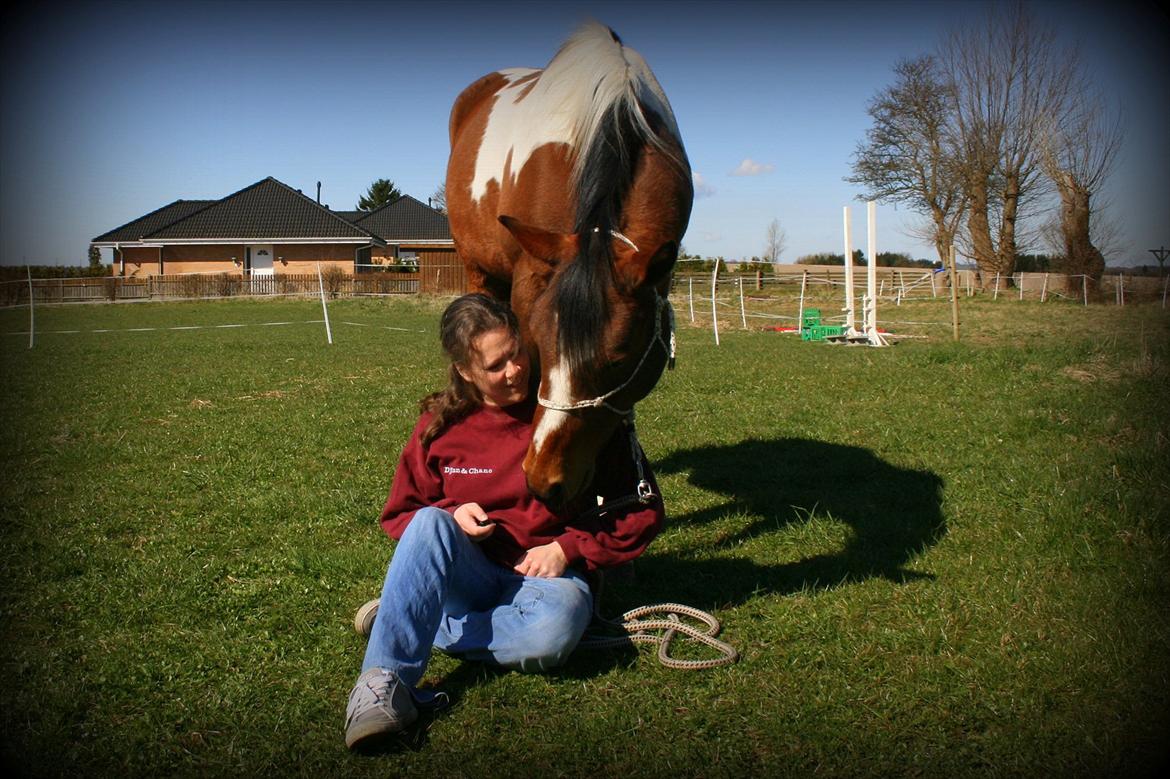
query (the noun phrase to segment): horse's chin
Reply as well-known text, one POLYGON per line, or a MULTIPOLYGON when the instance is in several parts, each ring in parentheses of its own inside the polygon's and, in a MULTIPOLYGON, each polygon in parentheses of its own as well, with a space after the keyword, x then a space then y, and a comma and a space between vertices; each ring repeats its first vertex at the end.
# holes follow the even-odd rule
POLYGON ((574 474, 559 470, 540 466, 531 449, 524 463, 526 482, 529 492, 557 511, 564 509, 579 495, 592 479, 594 469, 590 467, 586 472, 574 474))

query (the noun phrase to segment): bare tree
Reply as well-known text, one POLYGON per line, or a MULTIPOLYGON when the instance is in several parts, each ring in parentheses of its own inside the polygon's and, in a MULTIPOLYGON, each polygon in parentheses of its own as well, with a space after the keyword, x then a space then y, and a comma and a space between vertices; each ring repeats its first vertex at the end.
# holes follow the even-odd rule
POLYGON ((902 203, 929 219, 923 232, 934 244, 940 260, 945 262, 965 210, 965 199, 948 130, 955 103, 951 86, 942 76, 935 58, 926 55, 898 62, 895 67, 896 82, 873 98, 867 110, 874 123, 854 153, 853 174, 845 180, 867 187, 866 199, 902 203))
POLYGON ((1082 81, 1078 89, 1072 90, 1066 103, 1050 115, 1041 146, 1043 168, 1054 183, 1060 198, 1059 223, 1065 270, 1072 286, 1081 285, 1073 277, 1083 275, 1097 282, 1105 269, 1105 254, 1109 249, 1111 223, 1103 223, 1095 199, 1115 165, 1123 134, 1120 114, 1109 112, 1103 95, 1092 90, 1082 81))
POLYGON ((786 231, 783 230, 778 219, 773 219, 768 226, 763 259, 768 262, 774 264, 779 263, 781 254, 787 249, 787 238, 786 231))
POLYGON ((446 183, 444 180, 437 188, 429 200, 429 204, 441 213, 446 213, 446 183))
POLYGON ((1030 12, 1020 3, 1007 8, 993 7, 984 25, 968 25, 952 34, 940 49, 940 59, 952 86, 953 107, 951 132, 968 211, 966 225, 970 250, 988 285, 994 275, 1006 277, 1013 273, 1017 248, 1017 223, 1044 193, 1047 185, 1040 166, 1040 137, 1055 107, 1065 103, 1076 68, 1076 58, 1057 48, 1053 29, 1039 27, 1030 12))

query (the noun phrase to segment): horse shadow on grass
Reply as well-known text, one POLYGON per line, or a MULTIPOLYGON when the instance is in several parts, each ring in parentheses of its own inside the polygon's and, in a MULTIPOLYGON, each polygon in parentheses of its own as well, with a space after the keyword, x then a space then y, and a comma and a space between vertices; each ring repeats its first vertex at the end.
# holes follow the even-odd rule
POLYGON ((806 439, 785 438, 679 450, 654 464, 657 475, 684 474, 691 484, 726 498, 715 506, 672 516, 669 493, 665 496, 668 512, 667 526, 693 528, 699 549, 648 554, 636 562, 636 583, 615 594, 644 602, 679 601, 711 610, 741 604, 762 594, 784 594, 812 589, 824 589, 877 577, 899 583, 934 576, 906 568, 907 564, 946 535, 946 525, 941 509, 943 480, 933 472, 902 468, 883 461, 867 449, 806 439), (847 538, 837 550, 772 563, 761 562, 756 539, 794 529, 811 518, 830 518, 847 525, 847 538), (750 518, 730 532, 720 529, 731 515, 750 518), (735 550, 746 542, 751 559, 735 550))

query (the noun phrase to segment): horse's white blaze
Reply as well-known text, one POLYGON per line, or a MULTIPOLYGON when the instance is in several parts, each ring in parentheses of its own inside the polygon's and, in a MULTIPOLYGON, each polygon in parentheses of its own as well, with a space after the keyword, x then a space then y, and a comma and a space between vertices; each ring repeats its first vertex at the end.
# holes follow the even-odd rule
MULTIPOLYGON (((546 381, 542 381, 537 395, 556 405, 568 405, 573 402, 567 366, 559 362, 550 370, 546 381)), ((561 427, 569 415, 567 412, 545 407, 543 416, 533 435, 533 445, 537 454, 541 454, 542 446, 548 435, 561 427)))
MULTIPOLYGON (((536 149, 549 143, 561 143, 575 149, 588 149, 610 107, 620 101, 625 102, 632 117, 640 124, 646 138, 655 139, 639 105, 639 101, 661 116, 680 147, 679 133, 669 102, 652 71, 637 52, 616 43, 607 27, 592 22, 569 39, 543 72, 525 67, 500 71, 508 83, 498 91, 484 132, 471 185, 472 200, 482 199, 492 179, 502 187, 506 177, 515 178, 536 149), (540 72, 535 82, 524 78, 540 72), (524 90, 531 89, 521 100, 524 90)), ((577 164, 582 165, 584 155, 578 155, 577 164)))

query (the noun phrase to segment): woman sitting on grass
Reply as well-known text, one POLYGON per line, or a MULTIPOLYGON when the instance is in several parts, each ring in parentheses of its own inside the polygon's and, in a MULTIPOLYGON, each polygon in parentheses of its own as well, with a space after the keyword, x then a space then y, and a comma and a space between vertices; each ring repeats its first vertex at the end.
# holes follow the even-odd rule
MULTIPOLYGON (((423 412, 401 456, 380 524, 397 543, 380 598, 360 675, 348 698, 345 741, 351 749, 369 749, 411 725, 418 716, 415 691, 434 647, 453 655, 526 672, 543 671, 564 663, 592 619, 592 595, 584 572, 627 562, 640 554, 661 528, 664 515, 660 499, 600 518, 595 511, 597 495, 609 498, 633 493, 638 479, 627 441, 618 434, 599 456, 594 481, 579 504, 562 510, 546 505, 527 491, 522 465, 531 437, 535 400, 527 351, 520 340, 517 319, 505 304, 476 293, 452 301, 441 318, 441 342, 451 362, 448 387, 422 400, 423 412)), ((657 493, 647 463, 641 467, 657 493)))

